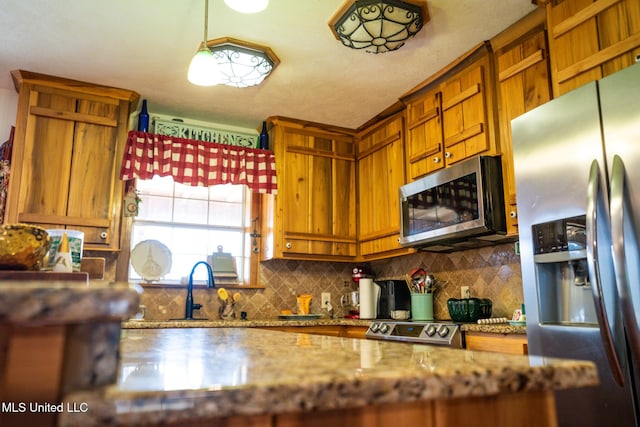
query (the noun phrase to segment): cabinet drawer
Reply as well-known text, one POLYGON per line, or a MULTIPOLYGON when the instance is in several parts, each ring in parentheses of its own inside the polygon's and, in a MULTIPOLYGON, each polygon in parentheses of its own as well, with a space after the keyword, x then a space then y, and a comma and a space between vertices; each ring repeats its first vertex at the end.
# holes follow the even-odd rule
POLYGON ((526 335, 522 334, 502 334, 475 332, 466 332, 465 337, 466 349, 474 351, 486 351, 522 355, 528 354, 528 343, 526 335))

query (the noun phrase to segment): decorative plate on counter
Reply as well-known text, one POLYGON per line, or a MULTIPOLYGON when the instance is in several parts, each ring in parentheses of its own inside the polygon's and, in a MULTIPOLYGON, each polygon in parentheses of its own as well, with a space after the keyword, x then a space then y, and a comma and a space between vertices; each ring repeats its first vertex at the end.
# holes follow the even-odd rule
POLYGON ((277 317, 280 319, 297 320, 303 320, 318 319, 323 316, 320 314, 281 314, 277 317))
POLYGON ((170 271, 172 260, 171 253, 168 247, 156 240, 145 240, 138 243, 131 252, 131 263, 137 274, 141 276, 144 280, 149 282, 160 279, 170 271))

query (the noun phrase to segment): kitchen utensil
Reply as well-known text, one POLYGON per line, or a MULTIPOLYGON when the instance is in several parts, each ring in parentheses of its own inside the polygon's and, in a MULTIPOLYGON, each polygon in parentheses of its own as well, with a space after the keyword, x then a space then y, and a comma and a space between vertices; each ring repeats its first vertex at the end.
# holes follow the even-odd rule
POLYGON ((226 302, 229 296, 227 291, 223 288, 220 288, 217 290, 217 294, 219 297, 223 302, 226 302))
POLYGON ((451 319, 456 322, 475 322, 479 319, 489 318, 491 315, 492 307, 492 303, 490 299, 469 298, 460 299, 450 298, 447 302, 447 306, 451 319))
POLYGON ((420 268, 415 268, 410 273, 412 293, 425 293, 425 280, 427 275, 424 269, 420 268))
POLYGON ((434 275, 430 274, 426 275, 424 282, 425 284, 425 292, 428 293, 432 293, 434 290, 435 286, 437 283, 437 281, 434 275))
POLYGON ((38 270, 43 266, 45 258, 50 248, 51 240, 49 235, 46 230, 40 227, 26 224, 5 224, 0 229, 0 269, 9 270, 38 270))

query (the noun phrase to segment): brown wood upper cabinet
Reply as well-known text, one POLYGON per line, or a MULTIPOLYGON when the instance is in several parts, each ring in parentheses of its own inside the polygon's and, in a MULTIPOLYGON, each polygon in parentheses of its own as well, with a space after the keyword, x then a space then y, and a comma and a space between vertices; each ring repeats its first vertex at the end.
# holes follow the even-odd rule
POLYGON ((407 175, 410 181, 428 174, 445 166, 443 148, 442 107, 442 94, 439 87, 435 87, 421 94, 407 104, 406 113, 407 130, 406 147, 406 159, 407 175))
POLYGON ((546 2, 546 16, 549 39, 553 93, 555 97, 568 92, 588 82, 602 78, 634 63, 637 55, 640 54, 640 2, 635 0, 554 0, 546 2))
POLYGON ((11 178, 7 206, 7 222, 25 222, 39 225, 45 228, 68 228, 85 232, 85 249, 98 250, 118 250, 120 246, 120 225, 123 183, 117 178, 125 144, 130 109, 137 103, 139 95, 131 91, 102 86, 24 71, 13 71, 12 75, 16 89, 19 93, 11 178))
POLYGON ((399 199, 399 187, 405 183, 404 152, 404 114, 400 112, 358 133, 357 140, 358 213, 357 217, 358 231, 359 258, 369 260, 414 252, 414 249, 404 248, 398 243, 400 228, 399 199))
POLYGON ((270 136, 277 164, 278 194, 264 196, 262 210, 262 259, 281 258, 315 260, 350 261, 356 258, 355 157, 354 131, 350 130, 279 117, 269 118, 270 136))
POLYGON ((494 70, 494 57, 489 43, 483 42, 401 98, 406 105, 406 129, 407 133, 406 152, 406 165, 409 181, 414 180, 434 171, 479 154, 488 155, 499 155, 499 146, 496 135, 497 110, 495 97, 494 70))
POLYGON ((551 99, 551 82, 548 70, 548 51, 544 26, 545 18, 543 9, 538 9, 491 40, 495 53, 497 65, 497 79, 499 106, 500 138, 501 143, 507 226, 507 235, 514 235, 518 233, 517 221, 516 190, 514 172, 511 133, 511 120, 535 108, 551 99))

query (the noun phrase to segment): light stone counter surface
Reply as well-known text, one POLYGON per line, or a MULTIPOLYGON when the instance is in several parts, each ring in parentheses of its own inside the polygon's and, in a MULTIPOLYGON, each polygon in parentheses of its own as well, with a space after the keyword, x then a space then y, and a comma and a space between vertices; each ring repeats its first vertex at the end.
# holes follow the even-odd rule
POLYGON ((507 324, 475 324, 467 323, 462 325, 461 330, 464 332, 481 332, 485 333, 508 334, 526 334, 526 326, 514 326, 507 324))
POLYGON ((131 320, 122 322, 122 329, 145 329, 168 328, 215 328, 238 327, 276 327, 291 326, 295 327, 314 326, 369 326, 372 320, 349 319, 343 318, 318 318, 320 319, 302 320, 274 319, 238 320, 131 320))
MULTIPOLYGON (((168 328, 209 328, 232 327, 278 327, 289 326, 294 327, 317 326, 368 326, 376 320, 336 318, 335 319, 325 318, 310 320, 263 319, 247 320, 136 320, 129 320, 122 323, 122 329, 145 329, 168 328)), ((461 325, 461 331, 466 332, 472 331, 477 332, 509 334, 526 334, 526 326, 513 326, 506 324, 478 324, 466 323, 461 325)), ((446 320, 442 322, 450 322, 450 320, 446 320)))
POLYGON ((177 425, 214 417, 288 413, 362 407, 371 405, 499 395, 597 385, 597 370, 591 362, 567 361, 450 349, 445 347, 408 344, 231 327, 227 328, 123 329, 121 344, 121 361, 117 384, 92 391, 71 393, 64 398, 67 405, 86 404, 87 412, 63 412, 58 420, 60 427, 80 426, 87 427, 102 425, 137 426, 171 423, 177 425))
POLYGON ((64 281, 16 281, 8 280, 0 284, 0 323, 13 323, 34 325, 79 323, 92 321, 111 319, 119 321, 136 313, 138 309, 140 296, 142 290, 139 286, 126 284, 106 284, 98 282, 83 283, 64 281))

